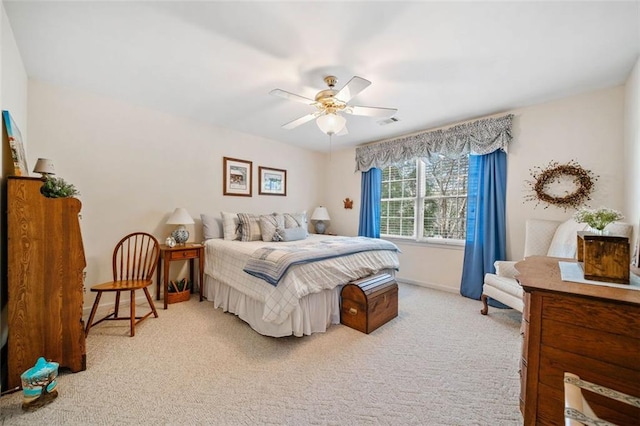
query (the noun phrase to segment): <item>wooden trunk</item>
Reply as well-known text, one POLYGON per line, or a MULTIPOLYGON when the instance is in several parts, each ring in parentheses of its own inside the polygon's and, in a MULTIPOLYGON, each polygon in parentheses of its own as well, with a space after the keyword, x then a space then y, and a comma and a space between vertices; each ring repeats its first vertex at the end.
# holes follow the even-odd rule
POLYGON ((341 293, 341 323, 364 333, 369 334, 398 315, 398 285, 390 274, 379 274, 354 281, 344 286, 341 293))
POLYGON ((86 264, 79 222, 81 203, 77 198, 46 198, 39 192, 43 182, 37 178, 10 176, 8 180, 7 202, 8 206, 8 362, 7 387, 13 388, 21 384, 20 375, 35 364, 39 357, 59 363, 60 367, 75 372, 86 369, 86 357, 83 312, 83 274, 86 264))
POLYGON ((626 237, 597 235, 583 231, 579 231, 577 237, 577 256, 579 262, 583 262, 584 278, 588 280, 592 280, 625 284, 629 284, 630 258, 630 252, 629 239, 626 237))

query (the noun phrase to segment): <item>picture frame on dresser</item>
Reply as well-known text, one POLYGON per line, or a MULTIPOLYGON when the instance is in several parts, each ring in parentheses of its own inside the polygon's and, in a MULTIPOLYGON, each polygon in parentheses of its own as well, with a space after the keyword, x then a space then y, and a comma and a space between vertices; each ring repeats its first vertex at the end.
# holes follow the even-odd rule
POLYGON ((227 157, 223 157, 223 195, 240 196, 245 196, 252 197, 252 162, 250 161, 227 157))
POLYGON ((13 175, 18 176, 29 176, 29 174, 24 145, 21 133, 9 111, 3 109, 2 116, 7 138, 11 154, 13 166, 14 166, 13 175))
POLYGON ((278 169, 259 166, 259 195, 271 195, 286 196, 287 184, 287 171, 283 169, 278 169))

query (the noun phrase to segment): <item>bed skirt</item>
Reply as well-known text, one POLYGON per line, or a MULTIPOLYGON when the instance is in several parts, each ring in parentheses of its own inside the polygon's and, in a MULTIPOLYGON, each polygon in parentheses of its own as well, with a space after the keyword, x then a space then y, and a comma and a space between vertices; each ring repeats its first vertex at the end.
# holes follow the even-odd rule
POLYGON ((299 306, 294 309, 286 320, 280 324, 276 324, 263 321, 264 303, 248 296, 231 287, 216 280, 210 276, 205 274, 205 296, 209 302, 213 303, 215 308, 221 308, 226 312, 233 313, 246 322, 257 332, 263 335, 274 337, 281 337, 293 335, 299 337, 318 332, 325 332, 330 325, 340 323, 340 303, 339 298, 342 286, 338 286, 333 289, 307 295, 301 299, 299 306))

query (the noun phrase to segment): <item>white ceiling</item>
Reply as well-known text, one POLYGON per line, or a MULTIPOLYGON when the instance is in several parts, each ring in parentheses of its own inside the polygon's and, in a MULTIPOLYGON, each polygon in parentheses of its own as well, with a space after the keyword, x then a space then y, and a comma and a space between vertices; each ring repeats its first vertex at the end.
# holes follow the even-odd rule
POLYGON ((640 1, 469 2, 315 2, 111 1, 40 2, 3 0, 29 77, 106 95, 136 104, 251 134, 320 151, 329 150, 329 140, 312 121, 290 131, 279 126, 313 111, 313 107, 268 95, 271 89, 278 88, 311 98, 325 87, 323 76, 337 75, 339 89, 355 74, 374 83, 352 100, 351 104, 397 108, 399 122, 382 126, 374 118, 347 116, 348 135, 333 138, 333 149, 365 143, 624 83, 640 53, 640 1))

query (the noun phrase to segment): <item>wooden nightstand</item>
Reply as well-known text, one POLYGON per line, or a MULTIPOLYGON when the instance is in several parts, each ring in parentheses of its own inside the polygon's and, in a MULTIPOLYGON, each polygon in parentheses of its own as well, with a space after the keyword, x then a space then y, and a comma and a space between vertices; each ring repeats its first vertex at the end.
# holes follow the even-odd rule
POLYGON ((193 293, 193 286, 195 285, 194 276, 194 260, 199 258, 198 272, 199 296, 201 302, 203 299, 203 290, 204 282, 203 278, 204 264, 204 248, 203 244, 187 243, 183 245, 178 245, 174 247, 170 247, 164 244, 160 245, 160 256, 158 260, 157 273, 157 284, 156 299, 160 300, 160 285, 161 273, 163 278, 164 309, 167 309, 169 273, 170 265, 171 261, 184 260, 189 260, 190 270, 190 278, 192 285, 191 290, 193 293), (164 268, 161 267, 164 261, 164 268))

